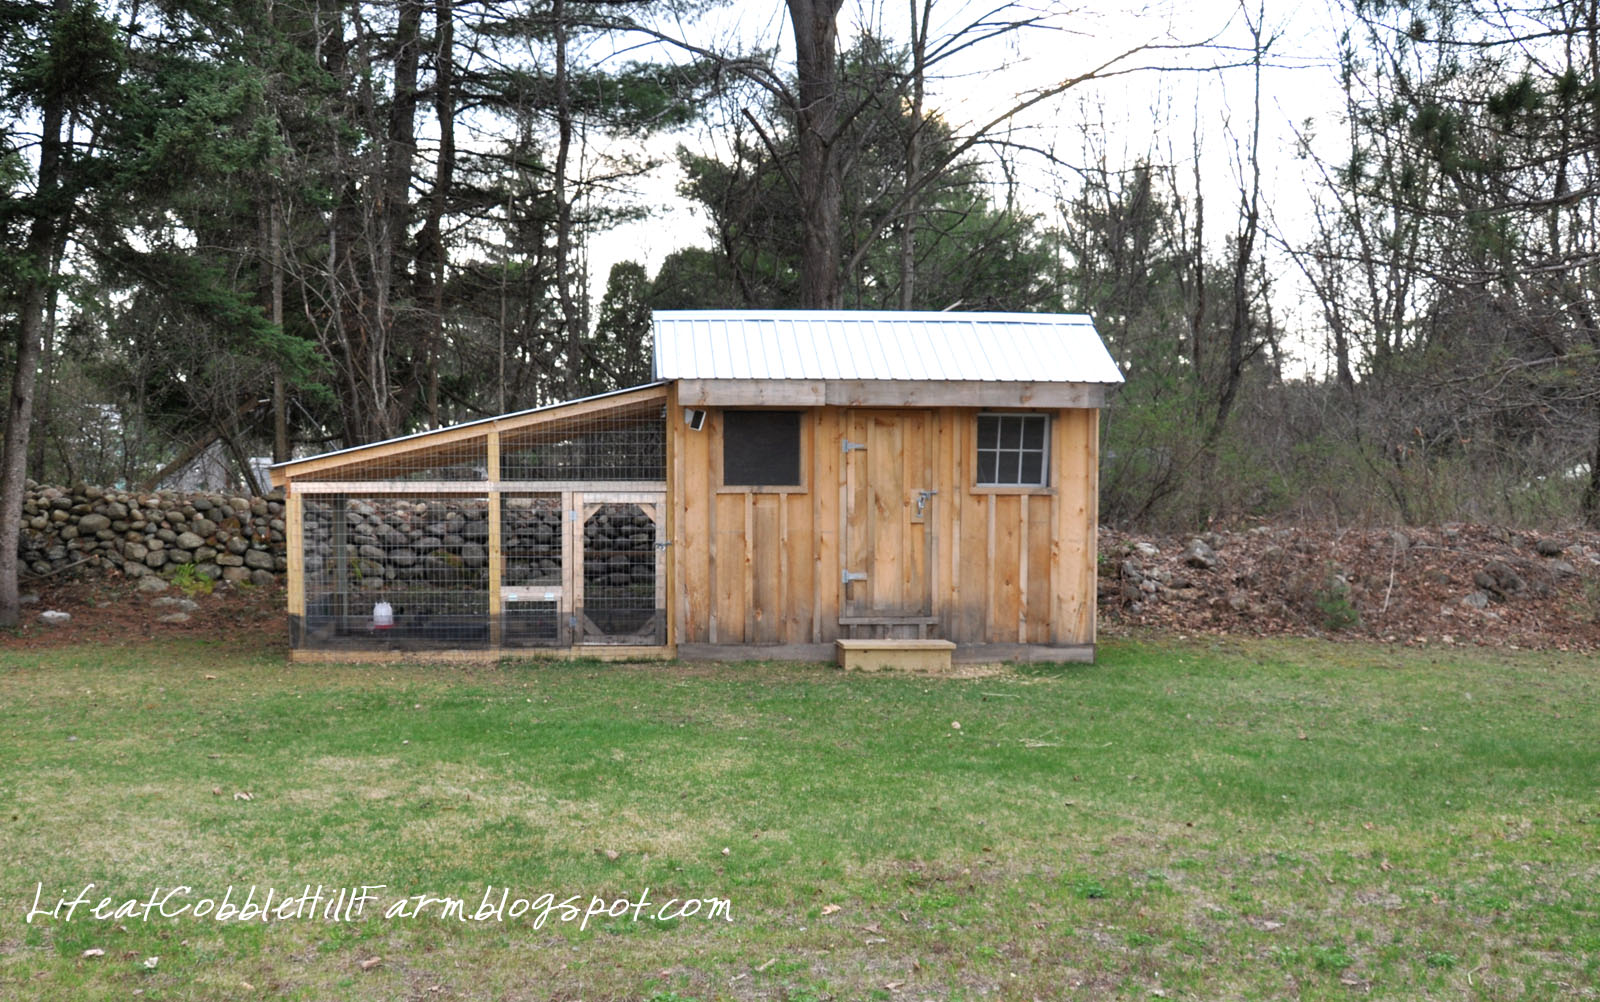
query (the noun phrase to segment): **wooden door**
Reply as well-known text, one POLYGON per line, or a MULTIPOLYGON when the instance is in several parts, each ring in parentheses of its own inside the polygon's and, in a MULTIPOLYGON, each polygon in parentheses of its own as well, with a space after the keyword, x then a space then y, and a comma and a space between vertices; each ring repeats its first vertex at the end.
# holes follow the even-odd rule
POLYGON ((854 410, 846 412, 844 426, 844 496, 841 514, 843 568, 840 623, 846 636, 925 636, 932 623, 931 555, 934 507, 938 500, 932 480, 932 413, 924 410, 854 410))

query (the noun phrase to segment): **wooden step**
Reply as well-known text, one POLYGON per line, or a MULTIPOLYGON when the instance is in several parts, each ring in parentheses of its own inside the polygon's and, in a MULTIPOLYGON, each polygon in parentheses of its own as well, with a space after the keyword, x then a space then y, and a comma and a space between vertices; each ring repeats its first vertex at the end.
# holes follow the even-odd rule
POLYGON ((949 640, 929 639, 838 639, 836 643, 837 663, 846 670, 891 670, 929 672, 949 672, 955 644, 949 640))

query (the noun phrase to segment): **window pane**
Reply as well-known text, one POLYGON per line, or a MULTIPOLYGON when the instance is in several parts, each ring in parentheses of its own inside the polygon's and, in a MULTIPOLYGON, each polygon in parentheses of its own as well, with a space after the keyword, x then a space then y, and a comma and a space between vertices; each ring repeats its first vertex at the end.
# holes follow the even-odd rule
POLYGON ((1028 485, 1042 486, 1043 482, 1042 474, 1043 466, 1043 454, 1039 452, 1023 452, 1021 459, 1021 472, 1020 483, 1028 485))
POLYGON ((1016 485, 1019 481, 1019 455, 1015 452, 1004 452, 1000 454, 996 483, 1007 485, 1016 485))
POLYGON ((1023 438, 1023 447, 1030 449, 1042 450, 1044 446, 1046 419, 1042 416, 1035 416, 1024 419, 1023 438))
POLYGON ((1022 421, 1017 417, 1006 417, 999 419, 1001 428, 1000 443, 1000 448, 1013 449, 1018 448, 1020 444, 1021 427, 1022 421))
POLYGON ((725 411, 723 415, 724 461, 723 484, 731 486, 791 486, 800 484, 800 411, 725 411))
POLYGON ((977 443, 980 449, 993 449, 998 442, 999 430, 999 418, 994 416, 979 416, 978 423, 977 443))
POLYGON ((993 485, 996 481, 997 457, 996 453, 990 450, 980 450, 978 454, 978 473, 977 482, 981 485, 993 485))

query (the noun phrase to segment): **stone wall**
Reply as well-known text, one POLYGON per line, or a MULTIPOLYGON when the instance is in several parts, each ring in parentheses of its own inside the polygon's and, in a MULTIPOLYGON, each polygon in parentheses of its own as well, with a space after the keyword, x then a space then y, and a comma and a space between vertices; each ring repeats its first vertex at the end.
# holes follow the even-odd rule
POLYGON ((285 572, 283 504, 278 499, 233 497, 209 492, 131 492, 80 485, 69 488, 41 486, 29 481, 25 496, 19 552, 24 575, 43 576, 59 570, 57 577, 115 571, 134 578, 154 574, 170 579, 188 566, 197 574, 214 579, 271 584, 285 572))

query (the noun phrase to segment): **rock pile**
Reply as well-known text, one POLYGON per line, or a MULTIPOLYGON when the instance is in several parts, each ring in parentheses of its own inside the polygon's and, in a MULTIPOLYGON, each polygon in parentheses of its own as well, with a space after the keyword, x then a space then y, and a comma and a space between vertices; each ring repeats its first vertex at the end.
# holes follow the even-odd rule
POLYGON ((1455 523, 1436 527, 1372 528, 1257 526, 1241 531, 1206 532, 1198 536, 1149 537, 1102 528, 1100 539, 1099 611, 1107 624, 1121 621, 1198 632, 1365 634, 1389 640, 1494 643, 1600 649, 1600 533, 1572 528, 1559 534, 1455 523))
POLYGON ((37 485, 30 480, 24 501, 19 553, 24 569, 37 577, 74 567, 90 571, 116 569, 130 577, 157 575, 170 579, 192 566, 192 573, 212 579, 270 584, 285 570, 283 506, 278 499, 233 497, 205 492, 131 492, 81 485, 70 488, 37 485))

